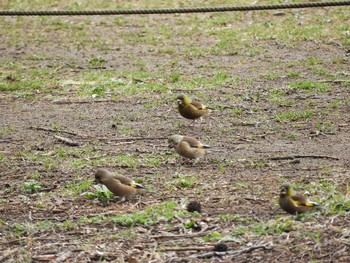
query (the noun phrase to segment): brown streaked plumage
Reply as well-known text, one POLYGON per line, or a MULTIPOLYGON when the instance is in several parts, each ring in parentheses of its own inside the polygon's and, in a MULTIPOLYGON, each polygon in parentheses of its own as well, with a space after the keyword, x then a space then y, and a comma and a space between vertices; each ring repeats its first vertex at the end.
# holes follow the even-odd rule
POLYGON ((176 99, 177 100, 179 113, 185 118, 193 120, 190 124, 191 125, 195 120, 200 118, 203 116, 209 116, 210 114, 210 110, 200 102, 193 100, 190 99, 187 95, 183 94, 179 94, 176 99))
POLYGON ((182 156, 186 158, 193 159, 197 159, 205 155, 207 147, 208 148, 210 148, 210 146, 203 144, 199 141, 196 139, 192 137, 179 135, 173 135, 168 138, 169 147, 174 148, 177 153, 182 156))
POLYGON ((285 183, 281 185, 281 190, 279 200, 279 204, 282 209, 287 212, 291 214, 297 214, 309 212, 315 209, 320 207, 320 205, 316 203, 311 201, 305 196, 304 195, 295 193, 291 186, 287 183, 285 183))
POLYGON ((115 175, 107 170, 101 168, 96 170, 95 175, 95 181, 98 183, 104 184, 112 193, 122 198, 122 202, 123 201, 127 198, 128 198, 132 197, 140 192, 143 188, 143 186, 137 183, 133 180, 129 178, 122 175, 115 175))

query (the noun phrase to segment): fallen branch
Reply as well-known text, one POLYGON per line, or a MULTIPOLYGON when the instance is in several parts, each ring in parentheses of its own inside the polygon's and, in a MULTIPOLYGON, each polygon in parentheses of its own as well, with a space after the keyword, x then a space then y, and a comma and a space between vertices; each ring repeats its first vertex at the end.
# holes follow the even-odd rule
POLYGON ((63 130, 53 129, 49 128, 41 127, 30 126, 29 129, 38 130, 46 131, 51 132, 60 133, 64 133, 77 136, 86 137, 87 137, 86 135, 82 135, 77 133, 63 130))
POLYGON ((79 144, 79 143, 68 138, 63 137, 61 136, 55 135, 54 137, 59 141, 70 146, 78 146, 79 144))
POLYGON ((291 160, 299 158, 306 158, 323 159, 328 159, 339 160, 339 158, 330 156, 322 155, 294 155, 290 156, 279 156, 267 158, 270 160, 291 160))

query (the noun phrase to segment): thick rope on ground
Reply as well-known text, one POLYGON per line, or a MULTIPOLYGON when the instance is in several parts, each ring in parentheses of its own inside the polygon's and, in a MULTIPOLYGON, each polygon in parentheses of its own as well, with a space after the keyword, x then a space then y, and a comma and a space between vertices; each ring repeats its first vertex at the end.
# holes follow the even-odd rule
POLYGON ((189 8, 167 9, 150 9, 128 10, 103 10, 89 11, 90 10, 73 11, 22 11, 0 10, 0 16, 79 16, 86 15, 84 16, 101 15, 123 15, 146 14, 164 14, 187 13, 194 13, 217 12, 249 11, 266 10, 282 9, 303 8, 323 7, 340 6, 345 6, 350 5, 350 1, 337 1, 335 2, 316 2, 302 3, 290 4, 268 5, 245 6, 229 7, 220 7, 198 8, 189 8))

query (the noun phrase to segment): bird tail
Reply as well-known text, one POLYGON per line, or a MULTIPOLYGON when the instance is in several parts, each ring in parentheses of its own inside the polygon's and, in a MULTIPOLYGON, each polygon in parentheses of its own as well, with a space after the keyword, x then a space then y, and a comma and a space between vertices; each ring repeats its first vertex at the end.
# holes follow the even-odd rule
POLYGON ((207 145, 199 145, 194 148, 207 149, 212 147, 208 145, 207 145))
POLYGON ((312 201, 309 202, 305 205, 310 206, 315 206, 316 208, 316 206, 320 207, 321 205, 315 202, 310 202, 312 201))
POLYGON ((140 184, 135 182, 131 184, 131 188, 132 187, 140 189, 145 189, 143 188, 145 187, 140 184))
POLYGON ((305 205, 311 207, 321 207, 321 205, 315 202, 309 201, 310 202, 306 202, 305 205))

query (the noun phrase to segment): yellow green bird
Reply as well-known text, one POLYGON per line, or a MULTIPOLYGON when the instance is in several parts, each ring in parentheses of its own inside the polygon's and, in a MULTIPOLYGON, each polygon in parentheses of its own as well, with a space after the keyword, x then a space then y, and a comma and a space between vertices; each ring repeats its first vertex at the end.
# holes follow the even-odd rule
POLYGON ((179 94, 176 99, 178 106, 179 113, 185 118, 193 120, 190 124, 191 125, 196 119, 200 119, 203 116, 209 116, 210 114, 210 109, 209 109, 201 103, 197 101, 193 100, 190 99, 187 95, 183 94, 179 94))
POLYGON ((291 214, 297 214, 309 212, 317 208, 320 208, 320 205, 316 203, 311 201, 305 196, 301 194, 295 193, 290 184, 286 183, 285 183, 281 185, 281 189, 280 193, 279 202, 280 207, 285 211, 291 214))
POLYGON ((177 153, 182 156, 186 158, 193 159, 199 159, 199 158, 204 156, 206 152, 206 149, 210 148, 210 146, 202 143, 193 137, 188 136, 176 135, 169 136, 168 140, 169 146, 170 148, 174 148, 177 153))
POLYGON ((114 194, 122 198, 121 202, 125 201, 126 198, 129 198, 134 196, 144 190, 144 187, 133 180, 129 178, 122 175, 116 175, 112 173, 105 169, 100 168, 96 170, 95 175, 95 182, 103 184, 114 194))

